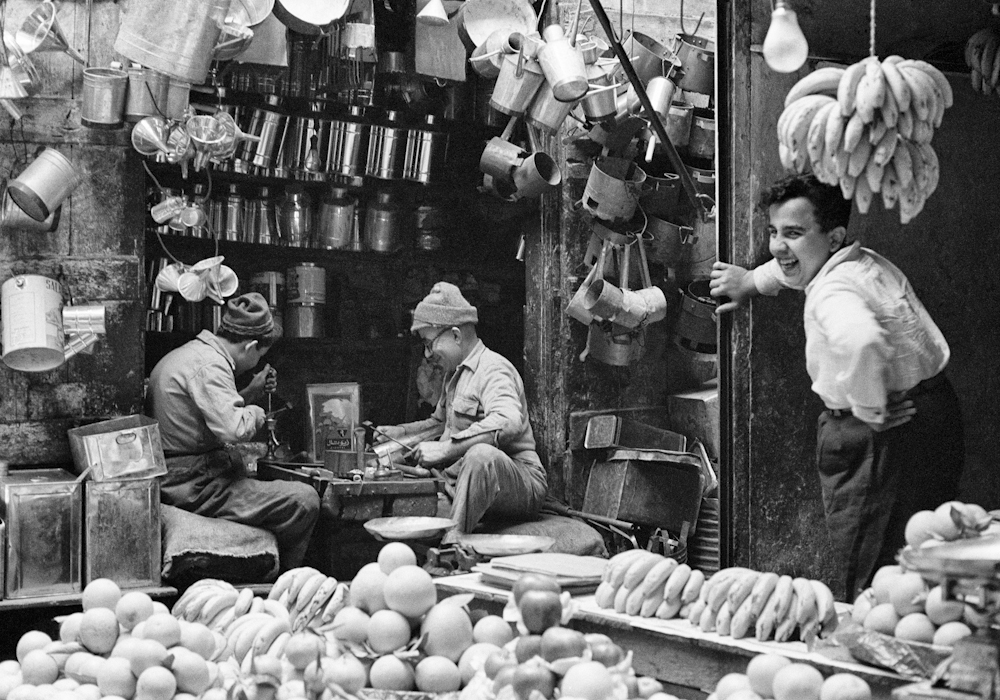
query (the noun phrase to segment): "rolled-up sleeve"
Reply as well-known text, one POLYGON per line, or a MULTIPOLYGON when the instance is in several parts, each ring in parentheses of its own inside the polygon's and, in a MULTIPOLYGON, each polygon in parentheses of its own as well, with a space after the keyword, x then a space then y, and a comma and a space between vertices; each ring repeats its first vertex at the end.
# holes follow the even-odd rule
POLYGON ((223 443, 248 441, 264 423, 264 410, 258 406, 246 406, 242 397, 233 389, 231 379, 227 382, 225 376, 206 368, 193 375, 188 388, 190 396, 201 412, 206 424, 213 434, 223 443))

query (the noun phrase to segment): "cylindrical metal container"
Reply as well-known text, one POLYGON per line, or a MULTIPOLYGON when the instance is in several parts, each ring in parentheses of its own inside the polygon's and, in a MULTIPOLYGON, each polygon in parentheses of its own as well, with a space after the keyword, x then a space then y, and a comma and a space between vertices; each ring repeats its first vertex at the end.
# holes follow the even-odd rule
POLYGON ((285 197, 278 209, 278 229, 282 244, 291 247, 309 247, 312 224, 311 200, 301 184, 289 184, 285 190, 285 197))
POLYGON ((81 103, 81 123, 89 128, 108 129, 117 129, 123 125, 123 116, 128 84, 128 75, 125 71, 115 68, 90 67, 84 69, 81 103))
POLYGON ((696 352, 713 353, 717 352, 717 320, 715 316, 716 301, 710 296, 709 280, 697 280, 689 284, 683 291, 680 311, 675 327, 676 340, 680 346, 696 352))
POLYGON ((168 118, 179 121, 183 119, 189 105, 190 99, 190 95, 191 83, 173 78, 170 78, 169 83, 167 101, 165 112, 168 118))
POLYGON ((354 177, 360 177, 365 174, 366 160, 368 151, 369 125, 362 121, 364 111, 358 106, 351 106, 350 114, 339 120, 334 120, 331 125, 330 148, 327 158, 328 169, 337 174, 354 177))
POLYGON ((677 204, 680 191, 680 176, 674 173, 664 173, 661 177, 647 176, 642 193, 640 197, 640 204, 647 215, 664 219, 668 218, 677 204))
POLYGON ((320 118, 316 115, 301 115, 290 118, 283 155, 285 167, 293 178, 304 180, 318 180, 325 176, 323 164, 323 155, 320 151, 320 118))
POLYGON ((664 126, 672 144, 679 149, 689 144, 693 115, 693 106, 687 103, 672 102, 670 106, 664 126))
POLYGON ((715 199, 715 191, 716 177, 714 169, 697 167, 687 164, 687 168, 694 182, 696 190, 700 193, 715 199))
POLYGON ((167 113, 167 105, 169 93, 169 76, 148 68, 132 67, 128 69, 128 85, 125 109, 125 121, 136 122, 147 116, 161 116, 167 113))
POLYGON ((390 110, 382 122, 372 125, 367 155, 366 174, 371 177, 390 180, 402 178, 407 136, 407 130, 400 125, 397 112, 390 110))
POLYGON ((287 127, 288 116, 278 110, 279 98, 275 95, 268 95, 265 99, 267 103, 254 109, 251 116, 249 134, 258 140, 245 140, 238 155, 239 159, 248 163, 252 172, 263 175, 273 174, 279 165, 282 145, 287 127))
POLYGON ((61 287, 58 281, 39 275, 19 275, 6 280, 0 289, 0 315, 2 319, 2 361, 13 370, 36 372, 46 371, 59 367, 64 361, 64 335, 62 321, 62 302, 61 287))
POLYGON ((435 128, 435 120, 434 115, 426 115, 424 128, 408 130, 407 135, 404 161, 403 178, 426 184, 439 179, 446 161, 449 138, 448 134, 435 128))
POLYGON ((709 160, 714 159, 715 151, 716 124, 714 110, 710 109, 694 109, 693 118, 688 146, 688 153, 692 156, 709 160))
POLYGON ((324 305, 315 303, 288 303, 285 308, 285 316, 283 322, 284 337, 301 338, 320 338, 324 336, 324 328, 323 317, 324 305))
POLYGON ((31 218, 40 222, 45 221, 49 216, 77 186, 80 180, 79 174, 71 161, 60 152, 52 148, 45 148, 18 177, 9 182, 7 190, 10 197, 31 218))
POLYGON ((676 54, 683 67, 683 73, 677 85, 684 91, 714 96, 715 68, 715 41, 694 35, 680 34, 677 37, 677 45, 676 54))
POLYGON ((346 189, 332 186, 325 199, 321 202, 319 210, 319 221, 316 239, 316 247, 327 249, 344 249, 350 247, 354 219, 357 202, 357 198, 350 195, 346 189))
POLYGON ((128 12, 123 14, 114 46, 114 50, 133 61, 181 80, 200 85, 207 76, 213 53, 230 7, 230 0, 173 0, 167 3, 160 0, 130 0, 128 12))
POLYGON ((288 268, 286 278, 288 283, 287 290, 287 303, 292 304, 311 303, 323 305, 326 301, 326 280, 325 269, 311 262, 305 262, 296 266, 288 268))
POLYGON ((278 271, 261 271, 252 275, 250 281, 250 290, 261 294, 265 299, 270 307, 284 307, 286 303, 285 284, 285 275, 278 271))
POLYGON ((222 240, 233 241, 238 241, 242 240, 244 225, 244 206, 243 199, 239 192, 237 185, 230 183, 227 197, 225 201, 224 214, 223 218, 224 222, 224 227, 221 233, 222 240))
POLYGON ((549 134, 555 134, 577 102, 568 102, 558 100, 552 90, 550 85, 546 82, 537 93, 530 105, 525 120, 531 125, 549 134))
POLYGON ((370 202, 368 206, 364 230, 364 238, 367 249, 375 252, 388 253, 398 251, 403 244, 405 222, 403 218, 403 211, 397 206, 391 193, 387 192, 379 192, 375 201, 370 202))
POLYGON ((501 69, 489 101, 491 107, 509 116, 521 116, 545 81, 545 77, 539 64, 536 60, 526 57, 522 51, 517 53, 505 55, 501 69))
POLYGON ((279 243, 279 230, 277 220, 277 212, 270 191, 267 187, 262 187, 260 191, 260 197, 259 201, 260 209, 260 220, 255 235, 255 242, 262 244, 267 244, 274 245, 279 243))

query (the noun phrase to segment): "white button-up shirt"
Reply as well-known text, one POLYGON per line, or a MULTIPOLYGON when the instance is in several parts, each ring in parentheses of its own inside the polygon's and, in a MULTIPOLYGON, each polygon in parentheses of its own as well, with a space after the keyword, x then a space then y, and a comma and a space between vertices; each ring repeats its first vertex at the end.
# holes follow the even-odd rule
MULTIPOLYGON (((888 393, 908 390, 939 373, 948 363, 950 351, 946 340, 918 298, 902 271, 885 258, 856 242, 834 253, 805 289, 806 297, 804 312, 807 370, 812 380, 812 389, 830 409, 850 409, 857 418, 870 423, 884 423, 888 393)), ((754 269, 754 281, 760 294, 773 295, 787 286, 776 259, 754 269)))

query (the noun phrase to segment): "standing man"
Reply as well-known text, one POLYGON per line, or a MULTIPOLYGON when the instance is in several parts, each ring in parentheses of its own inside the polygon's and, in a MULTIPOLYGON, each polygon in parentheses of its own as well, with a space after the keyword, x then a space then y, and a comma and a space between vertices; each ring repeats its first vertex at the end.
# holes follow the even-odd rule
POLYGON ((444 432, 438 440, 418 443, 412 457, 422 466, 443 470, 447 494, 452 498, 451 516, 457 525, 442 538, 444 543, 456 542, 462 533, 470 533, 484 517, 522 519, 536 518, 547 493, 546 475, 536 451, 522 379, 510 362, 501 355, 488 349, 477 335, 478 312, 455 285, 439 281, 414 310, 411 332, 417 333, 423 342, 425 358, 442 367, 444 390, 432 416, 422 421, 380 428, 379 441, 397 439, 443 424, 444 432))
POLYGON ((866 587, 879 566, 894 563, 899 549, 905 545, 905 525, 912 514, 955 498, 964 462, 963 429, 958 399, 943 371, 950 357, 949 346, 901 271, 884 257, 845 239, 852 201, 844 200, 838 187, 821 184, 812 174, 791 176, 776 183, 762 196, 761 205, 768 213, 769 250, 774 259, 750 271, 734 265, 716 263, 711 274, 712 295, 732 299, 719 307, 719 312, 731 311, 756 294, 775 295, 782 287, 805 291, 804 323, 807 367, 813 390, 827 406, 818 419, 817 462, 827 522, 851 601, 866 587))
POLYGON ((276 535, 279 551, 279 564, 282 571, 301 565, 321 506, 317 492, 307 484, 288 481, 258 481, 247 476, 241 457, 224 449, 227 443, 250 441, 266 420, 263 408, 246 403, 276 388, 276 373, 268 366, 254 375, 248 387, 238 393, 234 377, 255 368, 282 332, 273 319, 264 297, 255 292, 229 299, 217 333, 204 330, 193 340, 167 354, 154 367, 149 378, 146 413, 158 421, 168 469, 160 484, 163 502, 200 515, 225 519, 266 529, 276 535))

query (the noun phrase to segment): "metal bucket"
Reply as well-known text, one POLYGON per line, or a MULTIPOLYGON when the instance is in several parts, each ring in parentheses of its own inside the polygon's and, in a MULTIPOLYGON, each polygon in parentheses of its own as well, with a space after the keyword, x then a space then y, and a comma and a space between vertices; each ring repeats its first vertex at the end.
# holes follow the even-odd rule
POLYGON ((645 328, 631 329, 614 323, 608 324, 591 323, 589 328, 586 353, 590 357, 600 362, 613 366, 626 366, 641 359, 644 353, 645 345, 645 328))
POLYGON ((677 85, 683 90, 707 95, 714 96, 715 67, 715 43, 708 39, 694 35, 678 34, 675 52, 683 67, 683 74, 677 85))
POLYGON ((715 199, 715 189, 716 177, 714 169, 702 168, 687 164, 686 167, 694 181, 696 190, 700 193, 715 199))
POLYGON ((549 25, 543 32, 546 41, 539 50, 537 58, 546 80, 556 99, 562 102, 575 102, 584 96, 588 91, 587 70, 583 55, 577 47, 570 43, 570 39, 564 36, 561 25, 549 25))
POLYGON ((125 121, 136 122, 147 116, 161 116, 166 115, 169 92, 169 76, 147 68, 133 67, 128 69, 128 85, 125 109, 125 121))
POLYGON ((635 212, 646 176, 645 172, 631 161, 623 158, 606 157, 596 160, 591 169, 583 194, 579 204, 597 218, 612 222, 619 221, 626 222, 631 220, 635 212))
POLYGON ((660 178, 648 175, 640 199, 640 204, 647 215, 663 219, 668 218, 677 204, 680 191, 680 176, 674 173, 664 173, 660 178))
POLYGON ((47 371, 60 366, 64 361, 64 334, 62 322, 62 294, 60 284, 55 280, 39 275, 18 275, 4 282, 0 291, 0 314, 2 318, 2 330, 3 362, 13 370, 34 372, 47 371))
POLYGON ((682 292, 681 307, 675 327, 675 335, 678 345, 691 351, 710 354, 717 352, 717 321, 715 316, 716 302, 710 295, 709 280, 697 280, 689 284, 682 292))
POLYGON ((572 110, 576 103, 562 101, 556 98, 549 83, 545 82, 530 105, 525 120, 530 124, 549 134, 555 134, 572 110))
POLYGON ((545 81, 545 77, 540 66, 536 60, 526 57, 523 52, 505 55, 501 69, 489 101, 490 106, 503 113, 512 116, 521 116, 545 81))
MULTIPOLYGON (((647 35, 637 32, 631 32, 622 42, 622 46, 628 56, 640 80, 644 85, 654 77, 667 75, 667 65, 677 67, 681 63, 674 51, 647 35)), ((620 82, 628 82, 622 73, 620 82)))
POLYGON ((73 165, 63 154, 53 148, 46 148, 19 176, 8 184, 8 194, 21 209, 34 220, 44 222, 60 205, 79 183, 80 177, 73 165))
POLYGON ((716 126, 714 110, 708 109, 694 109, 693 119, 688 146, 688 151, 691 156, 713 161, 715 154, 715 148, 716 126))
POLYGON ((278 111, 279 97, 269 94, 266 104, 258 107, 253 110, 248 133, 258 140, 245 140, 240 147, 239 159, 247 163, 250 169, 258 174, 265 175, 273 174, 281 164, 282 149, 288 124, 288 115, 278 111))
POLYGON ((44 233, 56 231, 61 217, 61 206, 56 208, 45 220, 40 222, 30 217, 5 193, 3 197, 2 210, 0 210, 0 232, 7 233, 17 232, 44 233))
POLYGON ((305 303, 322 304, 326 303, 326 282, 325 269, 310 262, 306 262, 288 269, 286 277, 288 282, 287 291, 287 300, 289 304, 300 304, 305 303))
POLYGON ((81 105, 81 123, 89 128, 106 129, 116 129, 122 127, 128 82, 128 75, 125 71, 113 68, 101 68, 94 67, 84 69, 81 105))
POLYGON ((169 82, 166 110, 165 111, 168 118, 179 121, 183 120, 190 103, 190 97, 191 83, 171 78, 169 82))
POLYGON ((647 231, 653 239, 649 242, 650 257, 670 267, 676 267, 683 261, 685 250, 682 245, 687 244, 694 230, 690 227, 675 223, 652 216, 647 216, 647 231))
POLYGON ((114 50, 133 61, 178 79, 196 84, 204 82, 232 0, 131 0, 121 23, 114 45, 114 50))
MULTIPOLYGON (((713 266, 717 259, 717 221, 714 214, 706 218, 696 215, 693 224, 693 236, 691 240, 691 249, 688 258, 687 271, 688 279, 695 280, 707 280, 710 276, 713 266)), ((711 206, 714 212, 714 202, 711 202, 711 206)))
POLYGON ((672 102, 670 106, 664 126, 672 144, 678 149, 689 145, 693 116, 693 106, 687 103, 677 102, 672 102))

